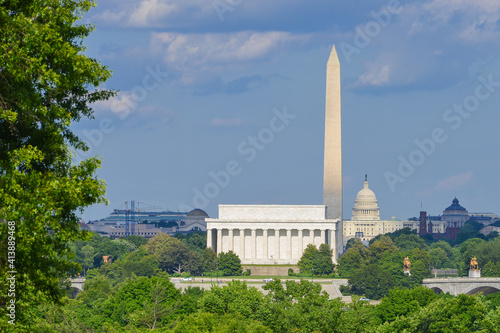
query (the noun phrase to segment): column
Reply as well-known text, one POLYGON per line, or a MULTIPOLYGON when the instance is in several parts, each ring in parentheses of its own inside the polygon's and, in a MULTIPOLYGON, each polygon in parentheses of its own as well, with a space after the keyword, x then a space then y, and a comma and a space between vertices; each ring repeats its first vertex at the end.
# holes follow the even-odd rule
POLYGON ((251 250, 251 258, 254 259, 256 258, 256 251, 257 253, 256 244, 256 229, 251 229, 251 245, 252 243, 251 250))
POLYGON ((326 240, 325 235, 325 230, 323 229, 320 230, 321 236, 321 243, 325 243, 326 240))
POLYGON ((223 229, 219 228, 217 230, 217 254, 223 252, 222 247, 222 230, 223 229))
POLYGON ((212 238, 212 229, 207 229, 207 247, 208 247, 213 249, 212 238))
POLYGON ((275 255, 275 259, 280 259, 280 231, 279 229, 275 229, 275 250, 276 254, 275 255))
POLYGON ((267 260, 268 258, 268 231, 267 229, 263 229, 263 258, 261 259, 267 260))
POLYGON ((310 237, 310 242, 308 243, 315 245, 314 241, 315 229, 310 229, 309 232, 310 230, 310 234, 309 239, 310 237))
POLYGON ((287 245, 288 243, 287 252, 287 259, 292 259, 292 242, 291 229, 287 229, 287 245))
POLYGON ((234 234, 233 233, 233 229, 228 229, 228 252, 229 250, 234 252, 233 241, 234 234))
POLYGON ((298 231, 298 235, 299 251, 299 258, 302 257, 303 251, 303 231, 304 230, 300 229, 298 231))
POLYGON ((245 229, 240 229, 240 259, 244 259, 246 258, 245 253, 245 229))

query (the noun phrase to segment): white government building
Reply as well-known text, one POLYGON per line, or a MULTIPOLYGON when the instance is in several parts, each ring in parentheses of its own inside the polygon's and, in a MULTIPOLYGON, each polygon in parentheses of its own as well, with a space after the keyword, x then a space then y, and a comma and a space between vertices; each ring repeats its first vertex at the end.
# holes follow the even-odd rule
POLYGON ((219 205, 218 219, 206 219, 207 225, 207 247, 211 248, 218 253, 231 250, 239 256, 242 264, 296 264, 299 260, 308 244, 314 244, 318 246, 324 243, 329 244, 333 251, 333 258, 334 262, 343 251, 342 214, 342 167, 340 65, 336 51, 333 46, 327 65, 326 86, 324 163, 323 205, 219 205))
POLYGON ((391 232, 408 227, 408 228, 418 230, 419 226, 419 221, 400 221, 393 218, 389 220, 380 220, 380 212, 377 199, 375 194, 369 187, 367 176, 365 175, 364 187, 358 193, 353 207, 351 220, 344 220, 343 226, 344 240, 344 246, 350 238, 358 238, 363 241, 368 241, 380 234, 391 232))
POLYGON ((236 253, 243 264, 296 264, 302 255, 303 251, 309 243, 318 246, 323 243, 334 245, 335 231, 337 220, 325 220, 326 209, 324 205, 219 205, 219 219, 207 219, 207 224, 209 228, 207 232, 207 244, 218 253, 232 251, 236 253))

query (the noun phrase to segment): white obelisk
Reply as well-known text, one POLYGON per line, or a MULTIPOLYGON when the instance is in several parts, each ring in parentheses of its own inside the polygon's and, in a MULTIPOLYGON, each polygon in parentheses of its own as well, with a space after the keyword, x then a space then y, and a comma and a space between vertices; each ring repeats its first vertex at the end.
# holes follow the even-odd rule
POLYGON ((342 186, 342 156, 341 133, 341 80, 340 65, 335 46, 333 46, 327 65, 326 96, 325 127, 324 178, 324 187, 323 200, 326 207, 326 219, 340 219, 336 227, 335 238, 335 242, 331 241, 332 250, 334 246, 334 257, 338 259, 338 254, 343 253, 343 213, 342 209, 343 205, 342 186))

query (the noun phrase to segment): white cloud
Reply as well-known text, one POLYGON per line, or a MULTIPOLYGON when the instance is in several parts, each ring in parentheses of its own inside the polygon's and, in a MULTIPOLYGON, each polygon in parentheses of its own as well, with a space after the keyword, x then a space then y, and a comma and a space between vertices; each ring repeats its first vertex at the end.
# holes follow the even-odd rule
POLYGON ((138 27, 147 27, 158 22, 164 19, 176 9, 177 5, 171 2, 173 1, 155 0, 145 0, 140 3, 137 9, 131 12, 128 21, 128 25, 138 27))
POLYGON ((497 22, 500 20, 500 1, 496 0, 434 0, 428 3, 423 4, 421 10, 430 16, 426 23, 420 25, 421 29, 424 25, 432 29, 433 25, 444 26, 452 26, 458 28, 453 30, 456 38, 465 42, 475 43, 487 41, 499 37, 500 33, 497 22))
POLYGON ((151 28, 166 27, 178 24, 181 17, 186 23, 189 19, 194 21, 204 18, 211 17, 215 19, 217 17, 212 5, 212 1, 198 0, 186 0, 182 1, 170 0, 109 0, 98 5, 103 9, 97 8, 101 11, 94 14, 94 17, 106 25, 114 25, 130 27, 151 28))
POLYGON ((419 192, 417 195, 428 195, 441 192, 446 191, 458 190, 463 188, 470 183, 473 177, 473 171, 469 171, 464 173, 463 173, 446 178, 439 181, 436 184, 433 188, 429 188, 419 192))
POLYGON ((307 40, 308 35, 292 35, 291 33, 275 31, 260 32, 242 31, 244 32, 226 33, 190 34, 174 33, 153 33, 151 38, 149 52, 161 57, 168 66, 169 71, 178 73, 180 77, 179 81, 183 84, 193 84, 202 76, 206 75, 210 76, 217 75, 225 69, 231 68, 231 66, 241 66, 258 59, 264 59, 276 51, 282 51, 284 47, 290 44, 307 40))
POLYGON ((385 64, 381 66, 376 66, 378 65, 369 62, 368 69, 364 74, 360 75, 356 83, 355 82, 355 86, 367 86, 365 85, 379 86, 384 85, 389 83, 389 77, 391 68, 389 64, 385 64))

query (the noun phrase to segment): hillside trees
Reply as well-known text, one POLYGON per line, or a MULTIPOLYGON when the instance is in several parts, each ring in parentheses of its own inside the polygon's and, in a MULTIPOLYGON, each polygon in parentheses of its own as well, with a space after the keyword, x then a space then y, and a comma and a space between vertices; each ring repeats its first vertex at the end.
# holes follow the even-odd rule
POLYGON ((352 292, 359 295, 364 295, 369 298, 379 299, 388 294, 390 290, 397 287, 402 288, 412 288, 420 285, 423 279, 429 275, 429 267, 431 260, 427 251, 420 248, 428 248, 422 241, 415 238, 419 236, 403 233, 394 239, 394 243, 391 237, 387 236, 381 236, 376 240, 367 248, 360 242, 354 242, 344 255, 339 258, 338 271, 342 277, 348 278, 349 285, 352 292), (411 275, 403 274, 403 260, 408 256, 411 260, 411 275), (405 249, 400 248, 395 244, 401 244, 405 249))
POLYGON ((200 254, 188 248, 188 246, 178 239, 170 236, 162 232, 150 240, 145 246, 148 252, 156 258, 160 264, 161 268, 170 274, 175 273, 180 273, 187 271, 193 274, 201 274, 201 268, 202 270, 200 254))
POLYGON ((89 35, 94 27, 78 23, 82 15, 94 5, 94 1, 60 0, 40 1, 0 1, 0 227, 0 234, 8 235, 8 221, 13 225, 10 241, 15 243, 15 264, 7 269, 7 236, 0 239, 0 326, 5 327, 6 284, 7 270, 17 270, 16 279, 16 319, 18 324, 29 323, 30 312, 34 304, 60 300, 64 292, 60 284, 61 279, 65 279, 68 272, 79 272, 79 267, 71 261, 72 255, 67 242, 87 236, 78 227, 78 212, 92 204, 104 202, 104 183, 95 176, 100 163, 97 158, 90 158, 77 164, 72 163, 72 149, 88 149, 85 145, 70 129, 71 124, 83 118, 92 118, 91 103, 111 97, 113 92, 96 88, 110 77, 111 72, 97 61, 84 55, 85 48, 82 41, 89 35))

